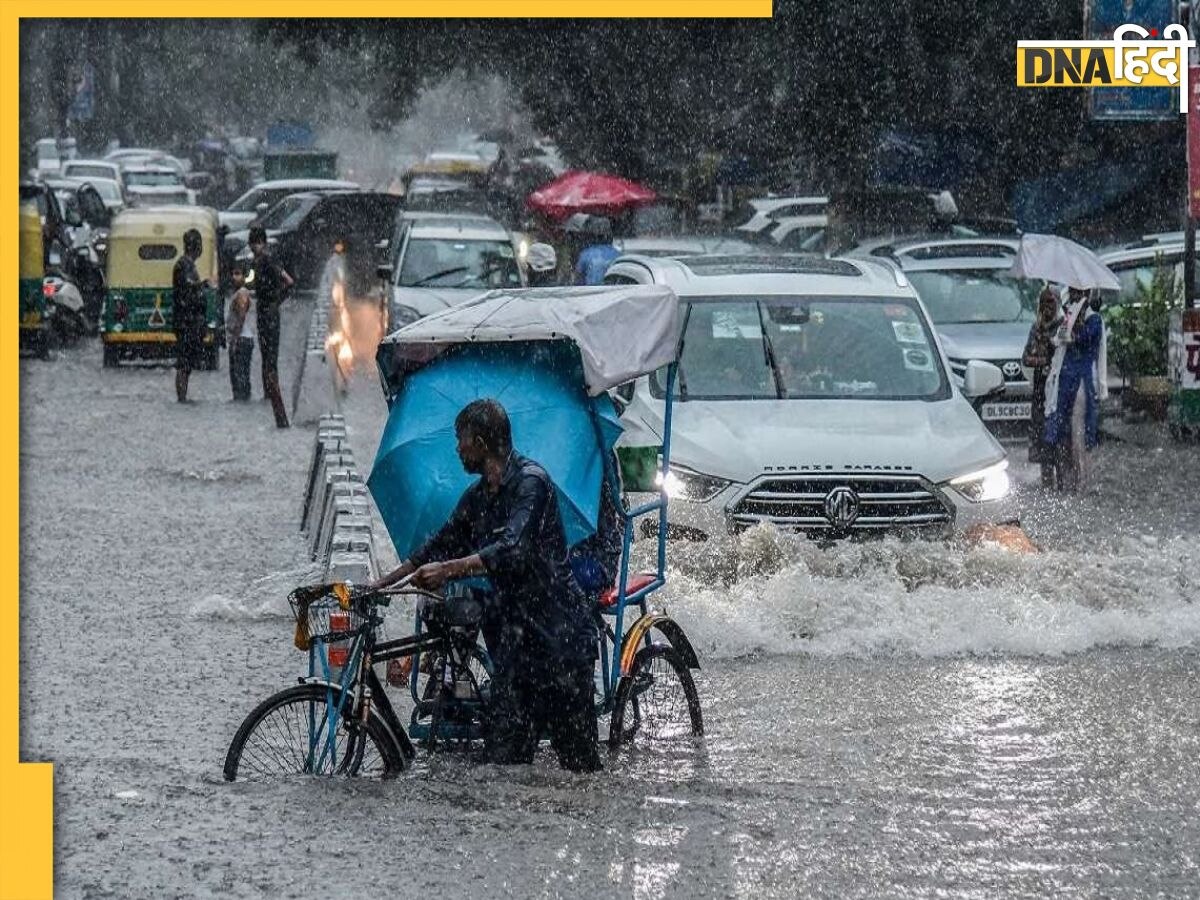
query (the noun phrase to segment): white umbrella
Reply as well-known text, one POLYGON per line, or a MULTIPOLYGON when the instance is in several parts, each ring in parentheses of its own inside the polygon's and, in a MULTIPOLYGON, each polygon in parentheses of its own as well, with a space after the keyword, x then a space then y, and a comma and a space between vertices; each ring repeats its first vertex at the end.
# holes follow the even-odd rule
POLYGON ((1112 272, 1092 251, 1069 239, 1053 235, 1035 234, 1024 234, 1021 239, 1018 250, 1009 274, 1021 278, 1037 278, 1082 290, 1098 289, 1119 291, 1121 287, 1119 280, 1112 272))

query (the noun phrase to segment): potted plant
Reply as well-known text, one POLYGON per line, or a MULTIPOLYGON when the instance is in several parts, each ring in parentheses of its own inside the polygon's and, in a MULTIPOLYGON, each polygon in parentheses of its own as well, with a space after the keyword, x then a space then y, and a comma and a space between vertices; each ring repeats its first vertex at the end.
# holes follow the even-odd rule
POLYGON ((1149 282, 1137 280, 1132 300, 1109 308, 1105 317, 1108 334, 1108 350, 1111 360, 1129 384, 1125 404, 1127 409, 1147 411, 1156 419, 1165 418, 1169 387, 1167 372, 1167 349, 1170 312, 1182 305, 1182 281, 1176 277, 1175 268, 1160 259, 1149 282))

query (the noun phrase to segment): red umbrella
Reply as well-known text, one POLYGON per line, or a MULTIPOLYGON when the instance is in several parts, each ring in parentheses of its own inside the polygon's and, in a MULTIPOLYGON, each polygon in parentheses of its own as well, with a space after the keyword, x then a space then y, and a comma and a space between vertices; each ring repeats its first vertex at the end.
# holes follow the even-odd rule
POLYGON ((568 171, 529 195, 525 204, 531 209, 555 221, 561 221, 579 212, 605 216, 615 215, 633 207, 650 203, 657 199, 655 192, 645 186, 614 176, 590 172, 568 171))

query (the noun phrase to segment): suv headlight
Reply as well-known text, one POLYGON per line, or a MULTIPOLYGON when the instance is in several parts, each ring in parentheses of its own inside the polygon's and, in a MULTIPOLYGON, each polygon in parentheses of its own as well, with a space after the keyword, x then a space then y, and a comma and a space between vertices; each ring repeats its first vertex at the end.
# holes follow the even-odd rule
POLYGON ((728 480, 695 472, 672 465, 665 477, 665 483, 660 470, 655 479, 656 486, 663 488, 670 499, 684 500, 695 502, 705 502, 712 499, 730 483, 728 480))
POLYGON ((406 326, 415 322, 422 318, 420 313, 411 307, 399 304, 393 304, 390 308, 390 314, 389 329, 397 329, 406 326))
POLYGON ((980 470, 963 475, 950 480, 949 485, 968 500, 975 502, 983 502, 1001 500, 1010 493, 1011 483, 1007 470, 1009 461, 1003 460, 997 463, 980 470))

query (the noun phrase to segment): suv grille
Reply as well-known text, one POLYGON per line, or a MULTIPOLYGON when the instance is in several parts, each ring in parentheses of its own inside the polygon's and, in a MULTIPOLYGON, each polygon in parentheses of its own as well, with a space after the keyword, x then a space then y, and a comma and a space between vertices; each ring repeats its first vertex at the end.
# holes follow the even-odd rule
POLYGON ((914 476, 855 475, 822 475, 774 476, 760 481, 734 505, 730 515, 735 525, 745 527, 762 522, 769 522, 786 529, 825 532, 851 531, 855 532, 910 528, 928 528, 948 525, 952 519, 951 512, 936 495, 926 488, 922 480, 914 476), (848 526, 838 525, 827 513, 827 497, 838 487, 849 488, 857 498, 857 514, 848 526))

